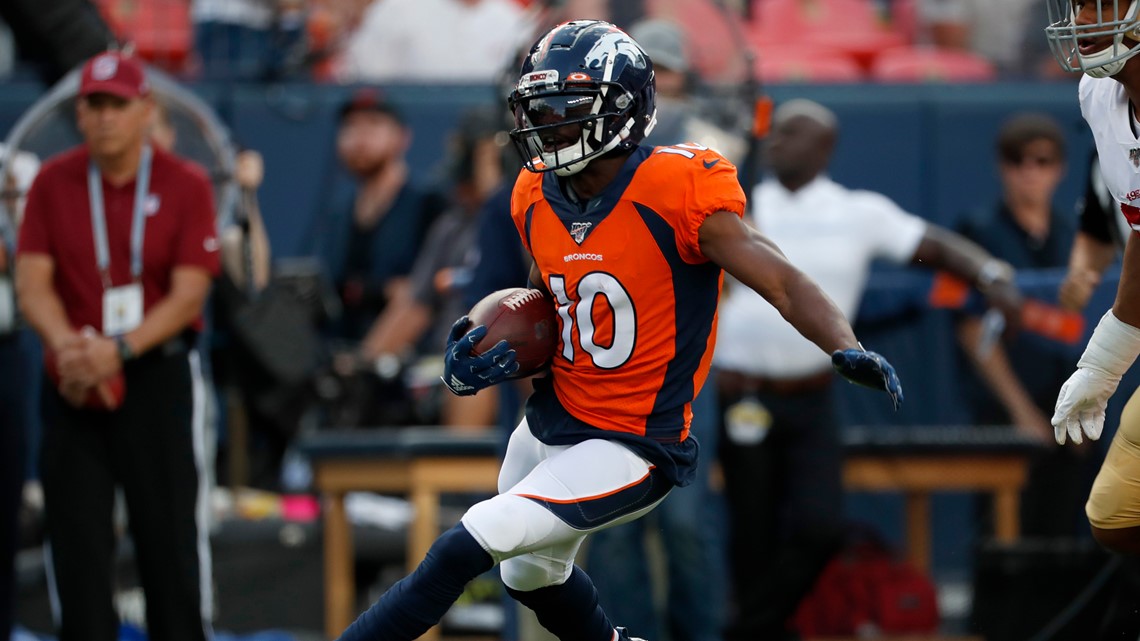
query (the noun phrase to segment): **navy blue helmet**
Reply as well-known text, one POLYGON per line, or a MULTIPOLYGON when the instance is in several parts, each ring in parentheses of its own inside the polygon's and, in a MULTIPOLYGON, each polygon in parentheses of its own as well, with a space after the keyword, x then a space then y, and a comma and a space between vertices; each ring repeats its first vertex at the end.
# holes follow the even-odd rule
POLYGON ((520 76, 507 101, 517 124, 510 134, 528 170, 535 172, 553 171, 560 176, 569 176, 582 170, 592 159, 616 149, 628 150, 639 144, 656 124, 655 83, 652 62, 642 49, 628 34, 608 22, 593 20, 580 20, 561 24, 543 35, 532 47, 521 67, 520 76))

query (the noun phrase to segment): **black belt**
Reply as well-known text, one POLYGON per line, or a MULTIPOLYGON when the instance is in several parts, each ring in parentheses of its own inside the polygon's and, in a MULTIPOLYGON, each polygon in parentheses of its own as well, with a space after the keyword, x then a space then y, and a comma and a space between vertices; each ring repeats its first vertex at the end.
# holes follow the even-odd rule
POLYGON ((804 377, 790 378, 776 378, 750 375, 742 372, 723 370, 717 370, 717 382, 720 393, 731 396, 738 396, 753 393, 770 393, 783 396, 800 394, 819 391, 827 388, 835 378, 835 374, 831 370, 826 370, 820 373, 804 377))

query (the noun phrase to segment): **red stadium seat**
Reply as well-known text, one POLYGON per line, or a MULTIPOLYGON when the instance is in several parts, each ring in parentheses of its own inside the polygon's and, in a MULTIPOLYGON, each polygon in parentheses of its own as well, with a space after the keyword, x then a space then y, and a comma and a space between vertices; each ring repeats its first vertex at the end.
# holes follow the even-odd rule
POLYGON ((758 47, 792 44, 799 46, 824 46, 830 49, 840 49, 867 67, 878 53, 885 49, 901 46, 909 43, 905 35, 891 28, 890 23, 884 20, 871 0, 753 0, 754 16, 750 32, 753 43, 758 47))
POLYGON ((190 15, 190 3, 186 0, 95 0, 100 12, 120 41, 132 44, 137 55, 147 61, 168 71, 177 71, 182 69, 186 63, 192 48, 193 32, 190 15))
POLYGON ((871 71, 871 77, 874 81, 889 83, 950 82, 986 82, 994 80, 997 74, 992 63, 979 55, 966 51, 942 49, 927 47, 902 47, 885 51, 875 58, 871 71))
POLYGON ((852 83, 866 81, 866 76, 859 63, 850 56, 840 52, 800 48, 790 49, 765 49, 757 54, 755 71, 763 83, 852 83))

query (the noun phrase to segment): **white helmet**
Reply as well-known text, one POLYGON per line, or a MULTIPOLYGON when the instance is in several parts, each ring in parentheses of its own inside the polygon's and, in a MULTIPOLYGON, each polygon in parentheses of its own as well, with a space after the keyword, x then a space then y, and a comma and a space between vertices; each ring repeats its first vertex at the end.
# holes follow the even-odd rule
POLYGON ((1045 30, 1053 55, 1065 71, 1080 71, 1097 78, 1109 77, 1119 73, 1128 59, 1140 51, 1140 47, 1130 47, 1122 41, 1127 37, 1135 43, 1140 41, 1140 21, 1137 17, 1140 0, 1101 0, 1101 9, 1096 20, 1088 24, 1076 25, 1076 18, 1085 4, 1095 3, 1099 0, 1046 0, 1049 13, 1050 24, 1045 30), (1080 53, 1079 43, 1110 38, 1105 46, 1094 53, 1080 53), (1127 2, 1126 12, 1122 10, 1127 2))

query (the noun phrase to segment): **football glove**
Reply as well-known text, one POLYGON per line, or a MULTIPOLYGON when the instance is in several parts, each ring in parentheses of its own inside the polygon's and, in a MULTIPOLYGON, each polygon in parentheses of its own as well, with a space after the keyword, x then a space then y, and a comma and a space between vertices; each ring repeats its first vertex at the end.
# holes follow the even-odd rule
POLYGON ((485 336, 487 331, 486 327, 481 325, 466 331, 470 322, 467 316, 463 316, 453 324, 449 335, 445 356, 443 382, 452 393, 459 396, 473 395, 482 389, 499 383, 508 378, 519 369, 515 352, 506 341, 500 341, 482 354, 476 355, 472 353, 473 346, 485 336))
POLYGON ((858 347, 832 352, 832 361, 834 369, 842 376, 851 382, 874 389, 885 391, 890 398, 896 411, 903 401, 903 393, 900 381, 893 366, 881 355, 858 347))
POLYGON ((1063 445, 1070 439, 1076 444, 1081 444, 1085 435, 1091 440, 1098 440, 1103 429, 1108 401, 1115 391, 1121 379, 1097 369, 1081 367, 1061 387, 1052 421, 1056 443, 1063 445))

